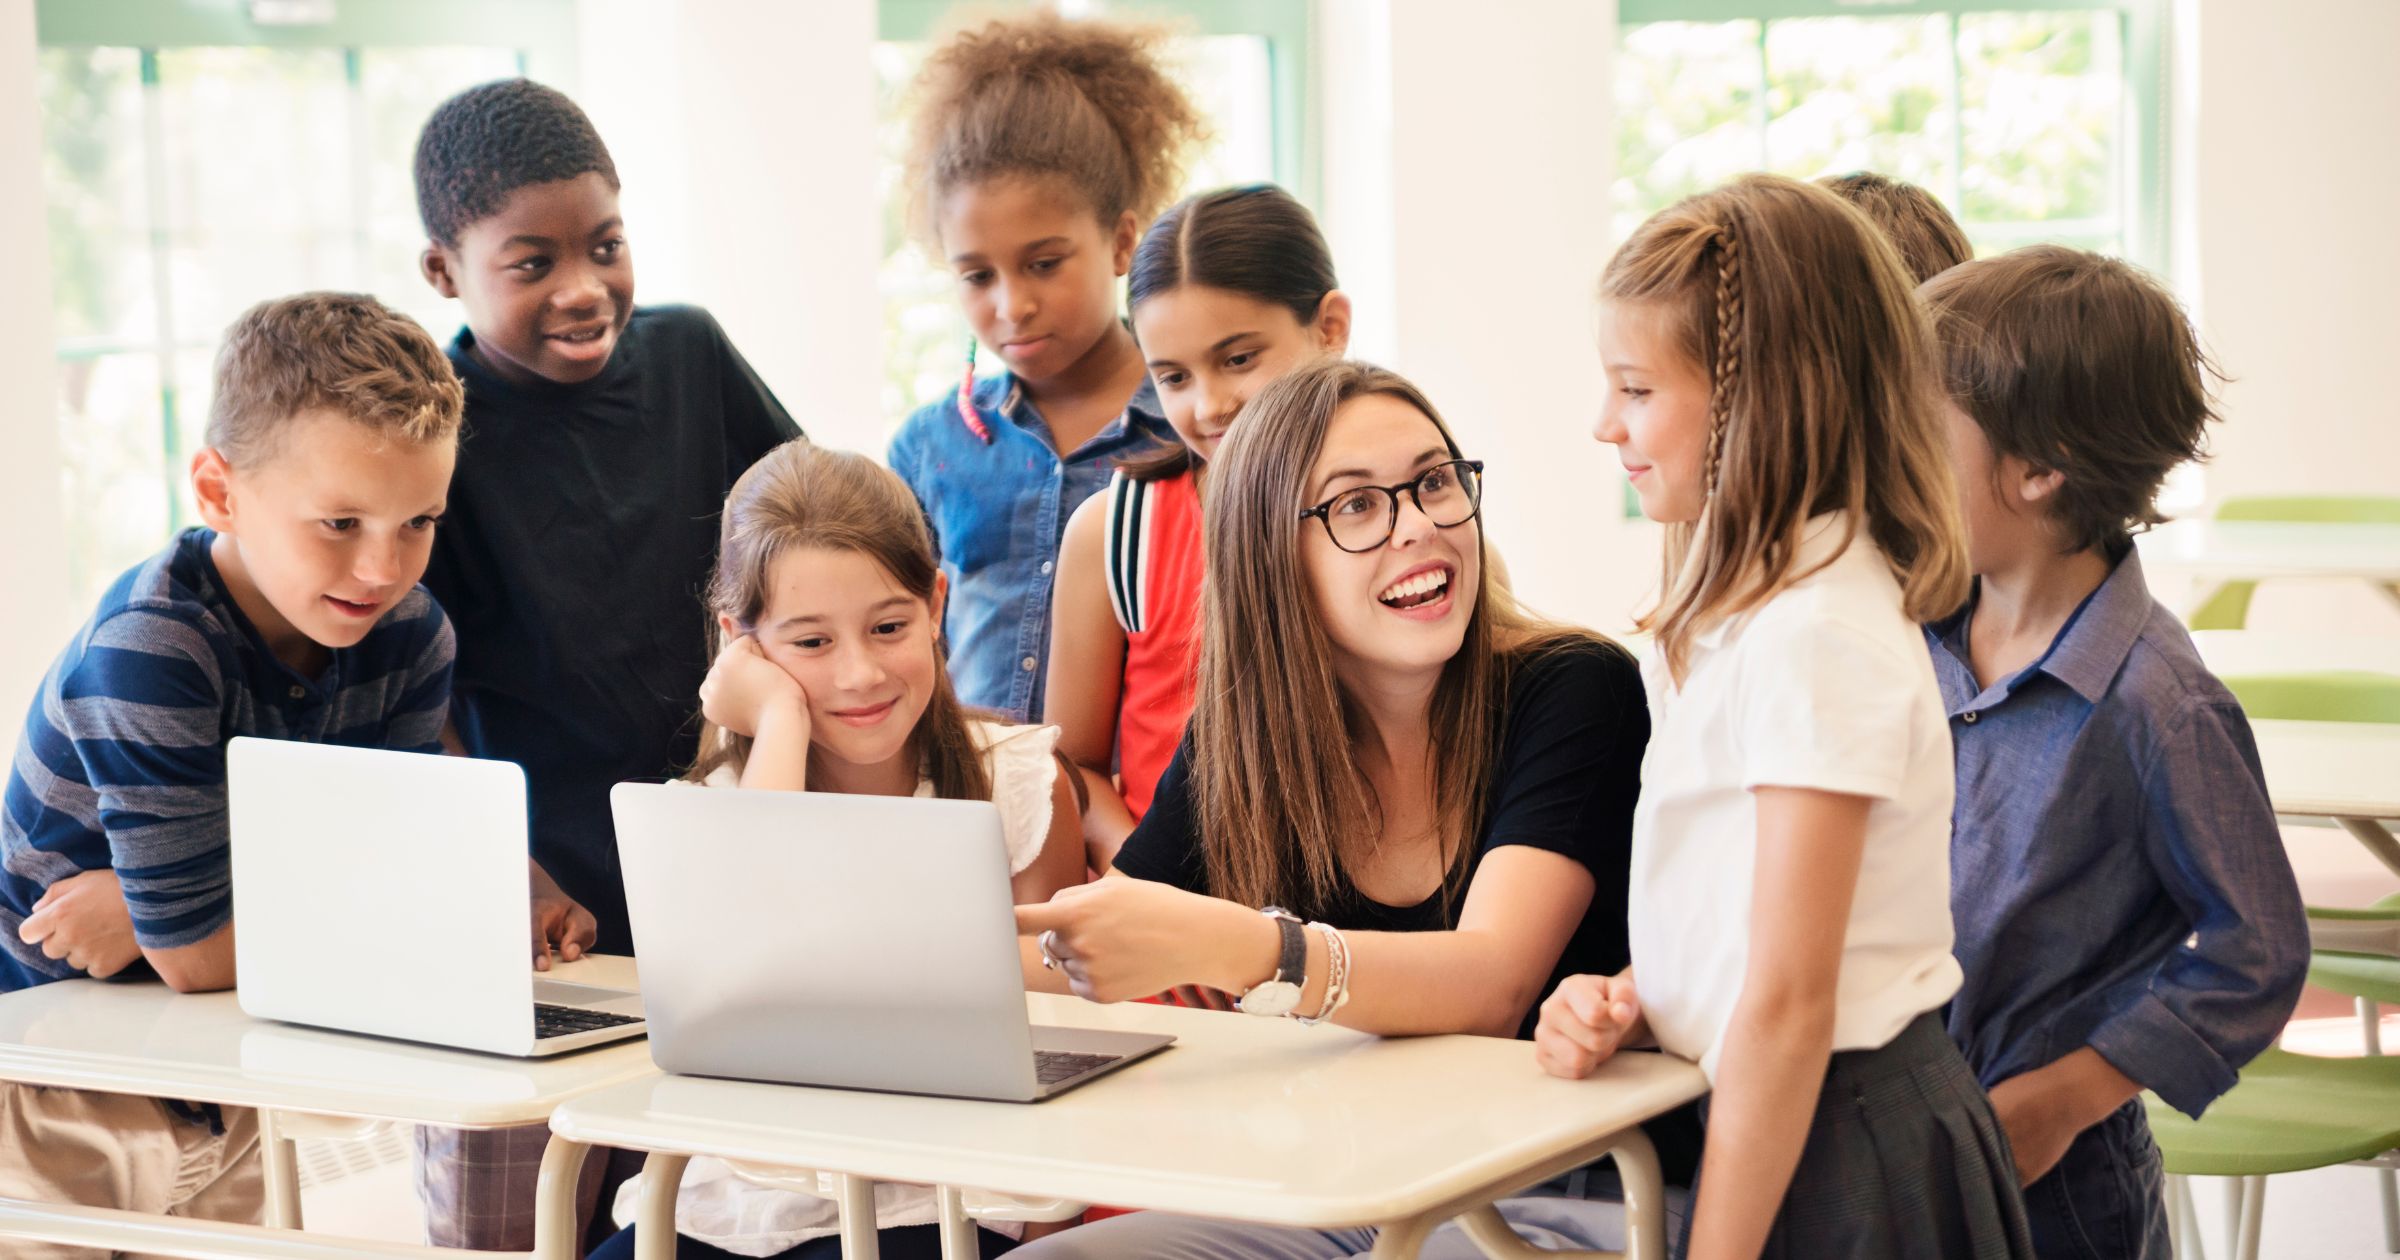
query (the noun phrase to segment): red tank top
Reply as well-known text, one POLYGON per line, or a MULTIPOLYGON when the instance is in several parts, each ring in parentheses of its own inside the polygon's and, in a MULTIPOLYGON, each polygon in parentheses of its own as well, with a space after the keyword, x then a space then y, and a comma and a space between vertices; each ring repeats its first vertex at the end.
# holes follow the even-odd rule
POLYGON ((1116 472, 1107 489, 1104 565, 1112 608, 1127 638, 1116 745, 1121 793, 1136 819, 1146 813, 1156 785, 1180 743, 1194 703, 1199 644, 1199 600, 1205 564, 1199 495, 1193 470, 1147 483, 1116 472))

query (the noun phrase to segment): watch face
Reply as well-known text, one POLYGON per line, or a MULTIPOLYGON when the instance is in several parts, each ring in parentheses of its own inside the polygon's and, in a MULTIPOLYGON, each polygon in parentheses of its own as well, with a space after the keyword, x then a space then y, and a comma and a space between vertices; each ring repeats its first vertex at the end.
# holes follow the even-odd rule
POLYGON ((1237 1003, 1238 1009, 1246 1014, 1270 1017, 1288 1016, 1297 1006, 1302 993, 1300 986, 1284 981, 1268 981, 1251 988, 1237 1003))

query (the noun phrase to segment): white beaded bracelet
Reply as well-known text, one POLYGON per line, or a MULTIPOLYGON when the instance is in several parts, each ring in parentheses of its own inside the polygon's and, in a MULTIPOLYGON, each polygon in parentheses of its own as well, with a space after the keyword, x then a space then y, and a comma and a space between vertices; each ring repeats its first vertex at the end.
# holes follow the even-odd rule
POLYGON ((1339 930, 1321 922, 1312 922, 1307 926, 1322 933, 1326 941, 1328 960, 1328 978, 1322 1005, 1314 1016, 1294 1016, 1302 1026, 1313 1026, 1329 1019, 1349 1001, 1350 958, 1346 939, 1339 930))

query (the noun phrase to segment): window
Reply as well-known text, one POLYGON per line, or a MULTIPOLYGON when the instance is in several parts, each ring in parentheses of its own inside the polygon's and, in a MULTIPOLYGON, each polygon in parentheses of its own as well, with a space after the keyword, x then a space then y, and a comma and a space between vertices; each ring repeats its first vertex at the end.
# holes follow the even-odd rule
POLYGON ((338 21, 260 26, 227 0, 40 0, 37 11, 49 240, 54 269, 68 554, 73 599, 87 605, 124 569, 158 548, 171 531, 195 522, 184 468, 206 422, 214 345, 231 318, 260 298, 318 287, 371 291, 446 339, 456 315, 416 274, 421 241, 410 168, 416 132, 436 103, 466 86, 531 70, 555 82, 571 76, 572 0, 526 0, 500 7, 459 0, 414 0, 407 6, 342 5, 338 21))
POLYGON ((2055 0, 2011 6, 2004 0, 1623 0, 1617 75, 1617 232, 1620 239, 1656 210, 1744 171, 1765 169, 1803 178, 1870 168, 1926 187, 1947 202, 1980 254, 2048 240, 2124 256, 2164 274, 2168 254, 2164 146, 2164 0, 2055 0))
MULTIPOLYGON (((1275 180, 1307 200, 1313 192, 1314 169, 1306 148, 1306 75, 1310 0, 1210 0, 1185 4, 1116 0, 1068 9, 1072 12, 1164 22, 1185 32, 1171 46, 1180 81, 1212 123, 1213 139, 1190 163, 1186 192, 1241 182, 1275 180)), ((955 9, 954 0, 881 0, 875 61, 883 163, 884 252, 880 277, 887 337, 883 393, 884 413, 893 423, 954 387, 960 379, 968 331, 955 299, 953 278, 907 234, 901 167, 908 121, 902 109, 907 88, 955 9)))

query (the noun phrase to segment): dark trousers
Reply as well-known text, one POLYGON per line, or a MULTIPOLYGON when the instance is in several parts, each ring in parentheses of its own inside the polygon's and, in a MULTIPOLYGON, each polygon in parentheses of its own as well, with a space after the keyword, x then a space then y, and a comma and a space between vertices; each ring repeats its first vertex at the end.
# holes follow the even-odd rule
POLYGON ((2024 1190, 2025 1207, 2037 1254, 2044 1260, 2168 1260, 2171 1255, 2161 1156, 2151 1136, 2143 1103, 2137 1098, 2077 1136, 2055 1168, 2024 1190))

